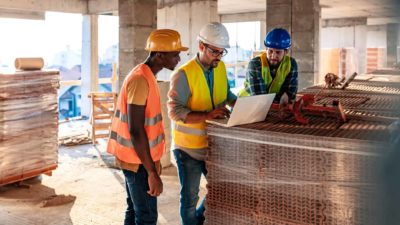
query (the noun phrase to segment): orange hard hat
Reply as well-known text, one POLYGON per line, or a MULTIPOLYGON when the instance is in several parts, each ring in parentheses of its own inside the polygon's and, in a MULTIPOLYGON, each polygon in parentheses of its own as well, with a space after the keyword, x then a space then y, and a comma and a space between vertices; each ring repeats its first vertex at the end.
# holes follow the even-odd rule
POLYGON ((177 31, 169 29, 158 29, 151 32, 147 40, 145 51, 156 52, 166 52, 183 51, 187 51, 188 49, 187 47, 183 47, 181 41, 180 35, 177 31))

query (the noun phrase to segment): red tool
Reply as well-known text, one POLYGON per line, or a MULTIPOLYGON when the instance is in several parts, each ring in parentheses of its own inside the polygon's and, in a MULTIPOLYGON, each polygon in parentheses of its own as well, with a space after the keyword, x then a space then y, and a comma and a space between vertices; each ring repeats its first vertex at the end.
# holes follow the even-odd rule
POLYGON ((273 110, 277 110, 279 112, 279 116, 283 119, 287 113, 294 115, 297 121, 302 124, 308 124, 309 120, 303 116, 304 113, 309 114, 317 115, 321 115, 325 117, 329 115, 334 115, 342 122, 346 122, 347 119, 342 106, 339 101, 335 100, 333 101, 331 106, 323 105, 315 105, 315 97, 318 95, 310 94, 304 94, 297 100, 293 103, 288 103, 288 98, 285 93, 281 98, 280 103, 273 103, 271 107, 273 110))

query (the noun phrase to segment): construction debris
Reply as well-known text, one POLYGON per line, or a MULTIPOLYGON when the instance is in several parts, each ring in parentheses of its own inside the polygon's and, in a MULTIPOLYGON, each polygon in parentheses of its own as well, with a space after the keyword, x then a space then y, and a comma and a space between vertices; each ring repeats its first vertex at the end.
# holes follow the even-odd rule
POLYGON ((65 136, 61 138, 59 138, 59 142, 58 140, 59 145, 69 146, 73 146, 80 145, 88 144, 92 143, 92 139, 86 134, 77 134, 79 135, 69 136, 65 136))
POLYGON ((336 75, 332 73, 327 73, 325 76, 324 81, 325 79, 325 87, 330 88, 334 88, 341 85, 342 83, 343 82, 339 81, 339 77, 336 75))
POLYGON ((61 123, 59 127, 59 136, 58 141, 59 145, 70 146, 82 145, 92 143, 92 139, 91 138, 89 121, 82 118, 76 118, 69 120, 65 120, 65 122, 61 123))
POLYGON ((39 207, 43 208, 45 207, 49 207, 62 205, 70 203, 75 201, 76 200, 76 196, 69 195, 65 195, 61 194, 63 195, 53 195, 48 198, 44 200, 39 203, 39 207))

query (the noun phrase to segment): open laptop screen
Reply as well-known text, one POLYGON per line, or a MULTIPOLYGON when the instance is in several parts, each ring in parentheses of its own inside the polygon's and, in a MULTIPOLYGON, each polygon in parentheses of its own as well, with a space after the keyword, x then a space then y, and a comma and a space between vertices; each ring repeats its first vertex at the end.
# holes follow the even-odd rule
POLYGON ((214 119, 206 122, 228 127, 245 124, 263 121, 266 117, 273 101, 275 96, 275 93, 271 94, 267 94, 242 97, 238 98, 233 109, 229 119, 214 119))

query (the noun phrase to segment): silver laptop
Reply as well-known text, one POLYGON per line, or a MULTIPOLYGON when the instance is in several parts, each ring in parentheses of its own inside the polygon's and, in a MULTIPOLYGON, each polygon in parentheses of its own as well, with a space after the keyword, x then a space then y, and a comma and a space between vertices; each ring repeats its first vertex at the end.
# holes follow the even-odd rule
POLYGON ((275 96, 275 93, 271 94, 267 94, 251 96, 243 97, 238 98, 233 109, 231 113, 230 118, 221 119, 217 119, 207 120, 206 122, 219 125, 221 126, 230 127, 238 125, 246 124, 263 121, 266 117, 273 101, 275 96))

